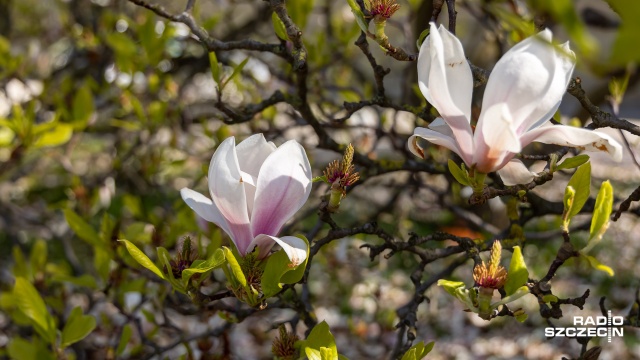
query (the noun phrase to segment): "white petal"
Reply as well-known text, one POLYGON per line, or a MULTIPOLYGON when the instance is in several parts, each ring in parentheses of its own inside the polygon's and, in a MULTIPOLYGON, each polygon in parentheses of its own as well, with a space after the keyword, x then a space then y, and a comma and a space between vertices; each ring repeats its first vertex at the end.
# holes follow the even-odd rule
POLYGON ((253 239, 251 233, 245 192, 241 174, 235 149, 235 139, 231 137, 221 143, 212 158, 208 174, 209 178, 209 187, 213 202, 227 222, 229 232, 241 255, 245 255, 248 245, 253 239))
POLYGON ((307 256, 307 244, 300 238, 292 236, 285 236, 280 238, 263 234, 259 234, 249 247, 258 246, 259 248, 259 258, 265 258, 274 243, 280 245, 287 255, 291 262, 291 266, 294 267, 299 265, 304 262, 307 256))
POLYGON ((252 234, 277 235, 284 223, 299 210, 308 198, 311 190, 311 167, 304 148, 293 139, 282 145, 265 160, 257 180, 255 203, 251 221, 252 234))
POLYGON ((418 145, 417 138, 419 137, 437 145, 444 146, 462 157, 466 164, 470 164, 462 155, 454 138, 448 135, 426 128, 418 127, 414 129, 414 134, 408 138, 408 148, 413 154, 424 159, 424 154, 423 149, 418 145))
POLYGON ((469 154, 473 147, 472 131, 469 124, 471 116, 471 102, 473 87, 473 81, 470 67, 465 57, 463 48, 459 40, 442 26, 438 30, 432 22, 430 33, 423 43, 421 47, 418 59, 418 73, 419 87, 426 98, 437 110, 452 130, 461 150, 469 154))
POLYGON ((500 103, 507 104, 512 116, 513 125, 519 135, 536 124, 538 125, 549 119, 556 109, 565 91, 572 72, 575 60, 561 53, 550 44, 551 33, 548 29, 536 35, 528 38, 516 45, 510 50, 498 61, 491 74, 486 88, 482 106, 483 110, 480 116, 477 128, 482 128, 491 124, 495 120, 484 111, 500 103))
POLYGON ((473 162, 478 170, 483 173, 487 173, 495 171, 504 162, 505 158, 521 151, 521 147, 520 140, 513 126, 513 120, 508 107, 504 104, 497 104, 483 111, 483 113, 492 120, 491 124, 487 122, 482 128, 476 130, 474 142, 476 146, 473 158, 473 162))
MULTIPOLYGON (((247 138, 236 146, 236 150, 238 161, 241 171, 251 175, 252 179, 257 179, 261 167, 264 161, 270 154, 276 150, 275 144, 266 141, 263 134, 256 134, 247 138)), ((251 187, 246 181, 245 183, 245 190, 249 216, 251 218, 255 196, 255 181, 251 187)), ((246 174, 242 179, 247 179, 246 174)))
POLYGON ((588 151, 604 151, 610 154, 617 163, 622 159, 622 146, 609 135, 595 131, 563 125, 548 125, 532 130, 524 134, 521 138, 522 146, 525 146, 533 141, 564 146, 574 147, 588 151))
POLYGON ((529 171, 527 167, 519 160, 513 159, 506 164, 503 168, 497 171, 502 180, 505 185, 510 186, 521 184, 526 184, 534 180, 535 173, 529 171))
POLYGON ((195 211, 197 215, 206 220, 215 224, 230 235, 226 221, 216 206, 210 199, 199 193, 188 188, 184 188, 179 191, 185 202, 191 209, 195 211))

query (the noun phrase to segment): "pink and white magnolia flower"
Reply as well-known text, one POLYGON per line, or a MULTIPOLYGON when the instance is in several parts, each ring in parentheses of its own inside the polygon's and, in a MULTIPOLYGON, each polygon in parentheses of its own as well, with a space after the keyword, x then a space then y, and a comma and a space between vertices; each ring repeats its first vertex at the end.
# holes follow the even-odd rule
POLYGON ((310 194, 312 174, 311 167, 304 148, 293 139, 278 147, 271 142, 267 142, 262 134, 256 134, 246 139, 236 146, 234 137, 228 138, 219 145, 211 160, 208 175, 208 182, 211 199, 186 187, 181 190, 181 196, 188 206, 204 219, 216 224, 230 236, 240 254, 244 256, 258 246, 260 259, 266 257, 274 244, 278 243, 285 251, 293 265, 297 266, 306 259, 307 244, 301 239, 293 236, 276 237, 285 223, 303 206, 310 194))
POLYGON ((575 57, 567 42, 558 49, 551 44, 552 34, 548 29, 524 40, 513 47, 499 60, 492 71, 485 89, 481 112, 475 130, 470 126, 473 83, 472 73, 459 40, 441 25, 438 29, 431 23, 430 33, 421 46, 418 61, 418 77, 420 90, 428 101, 437 109, 441 117, 433 121, 428 128, 416 128, 408 143, 410 151, 424 159, 423 149, 417 143, 418 137, 447 148, 458 154, 467 166, 481 173, 498 172, 506 185, 530 182, 534 176, 519 160, 512 158, 533 141, 544 143, 575 147, 585 150, 598 150, 608 152, 617 162, 622 158, 622 146, 606 134, 563 125, 552 125, 549 121, 558 108, 570 80, 575 64, 575 57))

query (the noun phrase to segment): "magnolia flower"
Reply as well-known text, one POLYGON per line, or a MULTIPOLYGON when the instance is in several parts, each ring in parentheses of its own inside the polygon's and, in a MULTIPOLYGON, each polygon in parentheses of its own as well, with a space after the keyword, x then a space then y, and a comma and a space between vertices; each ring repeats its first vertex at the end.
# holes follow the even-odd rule
POLYGON ((234 137, 228 138, 219 145, 211 160, 208 175, 208 182, 211 200, 199 193, 187 188, 181 189, 181 196, 188 206, 204 219, 214 223, 230 236, 240 254, 244 256, 258 246, 260 259, 266 257, 274 244, 278 243, 285 251, 294 267, 305 261, 307 246, 302 239, 292 236, 276 237, 285 223, 301 208, 308 198, 311 190, 311 167, 304 148, 293 139, 278 147, 271 142, 267 142, 262 134, 256 134, 246 139, 236 146, 234 137))
POLYGON ((548 29, 524 40, 508 51, 496 64, 487 83, 482 104, 482 109, 475 130, 470 126, 473 83, 472 73, 459 40, 441 25, 438 30, 432 22, 430 33, 421 46, 418 61, 419 88, 425 97, 438 111, 441 117, 433 121, 428 128, 416 128, 409 140, 409 150, 424 159, 423 149, 417 144, 417 137, 445 147, 458 154, 469 168, 481 173, 498 172, 506 185, 530 182, 534 175, 518 160, 512 158, 532 141, 575 147, 585 150, 599 150, 607 152, 618 162, 622 156, 621 145, 606 134, 568 126, 552 125, 549 121, 558 108, 575 66, 575 56, 566 43, 557 48, 551 44, 552 33, 548 29))

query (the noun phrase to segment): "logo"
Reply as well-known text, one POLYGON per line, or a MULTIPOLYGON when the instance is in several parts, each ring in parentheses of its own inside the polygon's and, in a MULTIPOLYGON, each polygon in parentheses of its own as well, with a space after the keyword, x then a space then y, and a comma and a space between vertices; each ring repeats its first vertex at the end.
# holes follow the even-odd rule
POLYGON ((573 327, 545 327, 545 337, 596 337, 607 338, 608 343, 612 341, 612 337, 622 337, 624 333, 622 326, 625 319, 621 316, 613 316, 610 310, 607 316, 575 316, 573 319, 573 327))

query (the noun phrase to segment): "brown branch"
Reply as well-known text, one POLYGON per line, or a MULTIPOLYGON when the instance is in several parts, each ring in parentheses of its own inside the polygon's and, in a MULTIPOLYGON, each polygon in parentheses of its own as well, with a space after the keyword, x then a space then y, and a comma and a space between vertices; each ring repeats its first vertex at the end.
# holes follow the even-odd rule
POLYGON ((635 135, 640 136, 640 127, 624 119, 619 118, 607 112, 602 111, 599 107, 593 104, 584 91, 581 86, 581 79, 578 77, 571 80, 568 87, 567 92, 576 98, 582 106, 591 116, 593 123, 587 127, 594 129, 598 128, 609 127, 624 130, 635 135))

